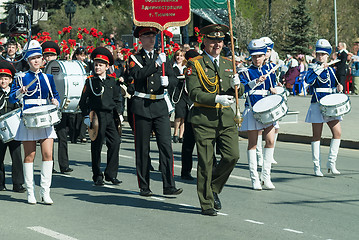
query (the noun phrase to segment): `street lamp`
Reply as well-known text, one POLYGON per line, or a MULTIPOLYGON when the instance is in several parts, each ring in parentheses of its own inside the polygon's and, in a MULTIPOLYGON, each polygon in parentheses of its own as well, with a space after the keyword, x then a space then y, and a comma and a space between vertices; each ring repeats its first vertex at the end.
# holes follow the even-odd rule
POLYGON ((76 11, 76 6, 74 2, 70 0, 66 3, 65 8, 65 12, 67 16, 68 18, 69 16, 69 26, 71 26, 71 20, 76 11))

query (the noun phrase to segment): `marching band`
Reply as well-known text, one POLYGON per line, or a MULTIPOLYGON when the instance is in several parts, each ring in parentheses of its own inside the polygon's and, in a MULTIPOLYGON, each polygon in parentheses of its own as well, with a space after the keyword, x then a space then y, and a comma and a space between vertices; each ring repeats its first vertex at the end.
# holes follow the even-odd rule
MULTIPOLYGON (((180 68, 179 75, 173 71, 173 64, 165 53, 159 53, 154 48, 156 36, 160 30, 154 27, 135 27, 134 36, 142 42, 142 49, 130 57, 126 64, 120 72, 126 71, 131 82, 125 81, 131 90, 131 117, 135 141, 136 169, 140 196, 153 196, 150 186, 150 170, 149 145, 151 133, 155 134, 158 148, 164 195, 180 195, 184 189, 176 187, 174 179, 173 156, 170 121, 171 107, 168 89, 180 86, 191 105, 178 117, 178 121, 190 123, 192 134, 198 150, 197 192, 203 215, 215 216, 222 207, 218 197, 239 158, 238 131, 231 106, 235 101, 234 89, 239 88, 239 95, 246 99, 240 130, 248 133, 247 160, 253 190, 276 189, 271 180, 271 165, 276 163, 273 155, 279 128, 278 121, 287 114, 286 95, 275 73, 279 66, 269 60, 275 43, 269 38, 253 39, 248 45, 251 65, 238 71, 232 68, 231 59, 221 56, 225 36, 229 29, 226 25, 214 24, 203 27, 200 32, 204 37, 202 54, 188 60, 187 65, 180 68), (216 164, 213 158, 216 147, 221 155, 221 160, 216 164), (266 142, 262 152, 262 138, 266 142), (261 166, 261 177, 257 172, 261 166)), ((125 84, 117 79, 113 54, 105 47, 98 47, 92 51, 90 61, 84 62, 81 55, 86 49, 75 51, 76 60, 71 61, 57 60, 61 50, 55 42, 47 41, 42 44, 35 40, 30 40, 24 48, 24 55, 30 70, 15 74, 15 68, 7 61, 0 61, 0 125, 9 121, 7 129, 0 132, 0 191, 5 189, 4 159, 6 147, 10 148, 13 167, 13 191, 24 192, 26 186, 28 204, 36 204, 34 174, 34 161, 37 143, 40 143, 42 156, 40 200, 47 204, 53 204, 50 192, 53 169, 53 143, 58 136, 58 157, 61 173, 69 173, 73 171, 68 162, 67 141, 67 127, 75 128, 76 114, 80 114, 81 123, 87 125, 91 143, 92 180, 98 187, 108 181, 115 185, 122 183, 117 177, 118 173, 123 105, 124 98, 121 94, 121 85, 125 84), (107 148, 107 166, 103 173, 101 169, 101 149, 105 141, 107 148), (21 167, 21 141, 25 156, 21 167), (14 128, 9 122, 15 122, 14 128)), ((333 135, 327 165, 328 172, 338 175, 336 162, 341 140, 341 129, 340 122, 350 110, 350 102, 347 96, 341 93, 344 87, 336 80, 335 70, 327 63, 333 48, 327 40, 319 39, 315 46, 316 57, 314 63, 310 65, 305 81, 314 91, 305 121, 312 124, 313 135, 311 145, 315 176, 321 177, 320 141, 324 122, 327 123, 333 135)), ((191 179, 190 168, 182 172, 183 179, 191 179)), ((187 141, 182 139, 183 128, 180 134, 180 141, 187 141)), ((179 52, 181 57, 185 57, 185 52, 179 52)), ((185 164, 192 166, 192 162, 185 164)))

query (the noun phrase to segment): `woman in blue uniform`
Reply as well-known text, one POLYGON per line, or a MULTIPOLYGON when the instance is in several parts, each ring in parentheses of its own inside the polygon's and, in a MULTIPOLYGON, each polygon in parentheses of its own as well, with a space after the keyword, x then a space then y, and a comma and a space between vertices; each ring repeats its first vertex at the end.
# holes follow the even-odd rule
POLYGON ((252 58, 252 65, 245 71, 240 74, 240 78, 245 87, 245 91, 248 95, 245 105, 245 109, 243 113, 243 122, 240 131, 248 131, 248 149, 247 153, 250 175, 252 182, 252 186, 254 190, 262 190, 262 184, 264 189, 274 189, 275 187, 271 181, 270 177, 271 163, 273 157, 274 147, 274 139, 276 122, 266 125, 264 125, 256 120, 253 115, 252 107, 261 99, 270 94, 275 94, 275 74, 272 74, 266 78, 264 75, 271 71, 264 64, 267 47, 263 41, 259 39, 255 39, 250 42, 248 48, 252 58), (258 134, 262 129, 265 136, 265 147, 263 153, 263 164, 261 178, 262 182, 260 182, 257 170, 257 162, 256 149, 258 134))
MULTIPOLYGON (((13 83, 9 99, 13 103, 20 101, 22 98, 23 106, 23 111, 30 108, 43 105, 52 104, 59 106, 60 99, 54 83, 53 76, 41 72, 40 68, 43 64, 42 51, 40 43, 32 39, 24 48, 24 57, 27 61, 30 67, 30 70, 17 77, 13 83), (37 80, 26 89, 26 88, 35 78, 37 80)), ((23 166, 25 182, 28 194, 28 203, 32 204, 36 204, 34 188, 33 163, 36 151, 36 142, 40 142, 42 157, 41 182, 40 197, 45 204, 52 204, 53 202, 50 196, 50 187, 51 183, 53 162, 52 158, 53 144, 53 139, 57 137, 53 126, 45 128, 26 128, 22 119, 19 128, 15 137, 15 140, 23 142, 25 157, 23 166)))
POLYGON ((343 87, 336 79, 334 70, 328 65, 328 60, 332 50, 330 43, 324 39, 319 39, 316 44, 316 63, 309 66, 308 73, 305 79, 305 82, 312 86, 315 91, 311 100, 311 104, 308 110, 305 122, 312 123, 312 131, 313 135, 311 144, 312 152, 312 157, 314 165, 314 175, 322 177, 323 175, 320 169, 320 141, 323 127, 323 123, 327 123, 332 133, 332 137, 327 165, 328 171, 334 174, 341 174, 336 168, 336 161, 341 139, 341 129, 340 122, 343 117, 326 117, 321 114, 319 103, 320 99, 327 95, 334 93, 336 91, 340 92, 343 91, 343 87))

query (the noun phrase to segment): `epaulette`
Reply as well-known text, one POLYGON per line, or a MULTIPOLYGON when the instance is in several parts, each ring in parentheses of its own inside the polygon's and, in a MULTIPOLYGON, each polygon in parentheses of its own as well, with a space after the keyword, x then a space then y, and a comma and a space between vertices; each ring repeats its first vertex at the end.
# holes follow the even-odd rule
POLYGON ((203 58, 204 57, 200 55, 198 56, 197 56, 193 58, 189 59, 189 61, 193 61, 198 60, 203 58))
POLYGON ((24 77, 28 71, 24 71, 26 72, 19 72, 15 73, 15 74, 14 78, 19 77, 24 77))
POLYGON ((94 77, 94 75, 90 75, 86 78, 88 79, 94 77))

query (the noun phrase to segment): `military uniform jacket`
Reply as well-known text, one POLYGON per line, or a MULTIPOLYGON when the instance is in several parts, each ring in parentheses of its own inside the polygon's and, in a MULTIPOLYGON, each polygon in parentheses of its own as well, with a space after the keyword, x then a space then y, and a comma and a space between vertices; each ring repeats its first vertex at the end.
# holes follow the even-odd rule
MULTIPOLYGON (((160 76, 162 76, 162 66, 156 67, 155 61, 159 55, 155 52, 152 60, 147 55, 143 48, 138 54, 134 56, 137 60, 130 59, 130 75, 134 80, 134 90, 141 93, 159 95, 164 94, 165 88, 161 85, 161 81, 160 76)), ((132 99, 132 112, 138 115, 148 118, 154 118, 166 115, 168 115, 168 108, 166 103, 164 99, 160 99, 154 100, 134 96, 132 99)), ((177 78, 174 72, 169 60, 167 59, 165 66, 165 75, 168 76, 169 83, 168 88, 177 84, 177 78)))
POLYGON ((5 114, 20 107, 19 103, 10 103, 9 101, 9 97, 10 91, 8 92, 0 88, 0 116, 5 114))
POLYGON ((121 109, 120 102, 120 96, 119 89, 116 83, 115 78, 108 75, 107 74, 106 79, 102 80, 96 75, 94 76, 89 76, 86 81, 79 103, 79 106, 84 116, 88 115, 92 110, 99 112, 101 111, 106 112, 112 112, 115 110, 119 113, 121 109))
MULTIPOLYGON (((230 86, 231 79, 233 76, 233 65, 230 59, 221 56, 219 62, 219 78, 217 84, 212 84, 217 81, 214 79, 216 74, 214 65, 209 57, 205 52, 200 56, 190 59, 187 65, 186 78, 186 83, 190 98, 194 102, 195 106, 191 109, 190 116, 190 123, 212 127, 216 127, 220 126, 227 127, 235 125, 234 119, 235 115, 231 107, 216 108, 215 99, 217 95, 230 95, 234 96, 234 89, 230 86), (203 69, 202 73, 206 75, 211 83, 199 78, 203 69), (202 69, 199 73, 199 65, 202 69)), ((239 90, 239 96, 243 95, 243 86, 241 86, 239 90)))
POLYGON ((326 69, 322 68, 320 64, 316 63, 309 65, 308 73, 305 77, 305 82, 312 86, 314 90, 314 93, 312 97, 311 102, 312 103, 318 102, 321 98, 327 95, 331 94, 332 93, 322 92, 317 92, 316 89, 319 88, 328 88, 332 89, 333 93, 336 91, 336 79, 334 70, 330 67, 326 69))

